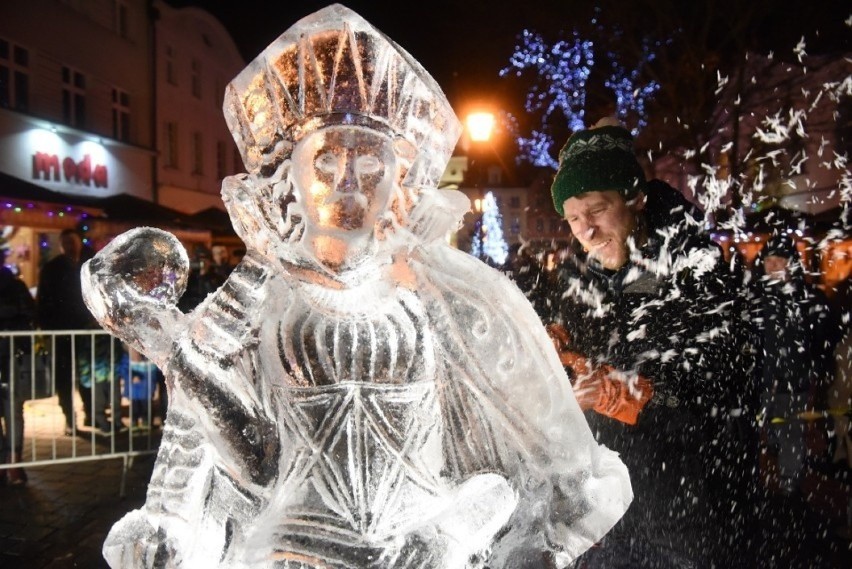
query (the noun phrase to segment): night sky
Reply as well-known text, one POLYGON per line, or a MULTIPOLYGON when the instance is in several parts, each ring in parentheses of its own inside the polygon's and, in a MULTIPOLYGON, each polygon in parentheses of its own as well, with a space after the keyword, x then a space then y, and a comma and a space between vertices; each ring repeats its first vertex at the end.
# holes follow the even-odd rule
MULTIPOLYGON (((499 104, 507 110, 518 112, 523 99, 510 80, 499 78, 499 70, 507 65, 518 35, 525 27, 541 32, 549 39, 557 38, 560 30, 567 30, 591 20, 593 4, 604 5, 611 20, 620 20, 619 8, 637 0, 438 0, 419 2, 407 0, 346 0, 344 4, 358 13, 412 54, 436 78, 459 113, 465 105, 480 100, 499 104)), ((678 17, 695 19, 706 12, 708 6, 727 20, 720 25, 731 28, 738 24, 738 17, 729 6, 758 6, 763 15, 739 32, 754 42, 756 48, 790 52, 800 37, 806 36, 810 52, 822 50, 852 50, 852 30, 843 22, 852 12, 847 2, 832 0, 701 0, 686 2, 644 0, 648 5, 676 5, 683 13, 678 17)), ((165 0, 174 7, 193 5, 206 9, 220 20, 232 35, 245 59, 249 61, 297 20, 329 4, 328 0, 165 0)), ((642 26, 641 31, 665 36, 666 30, 653 29, 656 23, 652 17, 640 24, 632 16, 623 18, 625 28, 642 26)))

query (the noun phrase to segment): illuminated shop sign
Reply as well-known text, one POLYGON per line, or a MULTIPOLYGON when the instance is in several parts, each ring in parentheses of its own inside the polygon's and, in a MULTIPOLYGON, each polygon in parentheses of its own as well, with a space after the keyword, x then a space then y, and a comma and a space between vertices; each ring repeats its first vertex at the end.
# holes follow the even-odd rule
POLYGON ((84 155, 81 160, 77 161, 70 157, 65 157, 60 161, 60 155, 43 152, 35 152, 32 156, 32 178, 36 180, 42 180, 59 182, 63 180, 68 183, 104 188, 108 187, 108 171, 106 165, 94 164, 89 154, 84 155))

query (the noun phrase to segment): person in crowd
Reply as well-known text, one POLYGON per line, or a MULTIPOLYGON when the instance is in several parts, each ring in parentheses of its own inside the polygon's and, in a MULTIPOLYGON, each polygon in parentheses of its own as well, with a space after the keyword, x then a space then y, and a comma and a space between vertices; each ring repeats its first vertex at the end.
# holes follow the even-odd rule
POLYGON ((153 428, 153 416, 155 409, 153 403, 154 395, 158 390, 159 404, 159 411, 162 423, 164 426, 167 409, 167 398, 164 375, 160 369, 144 355, 135 350, 131 350, 130 374, 131 380, 125 387, 125 394, 130 401, 131 413, 130 412, 131 427, 141 426, 143 428, 153 428))
POLYGON ((759 383, 762 423, 768 451, 777 459, 779 489, 787 494, 799 491, 805 461, 805 422, 795 419, 799 413, 825 406, 824 394, 833 365, 832 356, 839 326, 835 324, 827 299, 821 291, 806 281, 805 271, 789 230, 776 230, 756 259, 753 284, 753 318, 761 361, 759 383))
MULTIPOLYGON (((27 338, 18 337, 14 339, 3 336, 0 340, 0 405, 2 405, 2 426, 0 433, 2 448, 2 459, 6 464, 19 462, 23 446, 24 419, 23 414, 23 404, 28 386, 14 380, 18 372, 18 360, 31 352, 31 341, 27 338)), ((0 331, 11 331, 32 330, 35 316, 35 303, 25 283, 4 264, 9 251, 7 243, 3 242, 0 246, 0 331)), ((21 467, 0 471, 0 481, 15 485, 27 483, 26 472, 21 467)))
MULTIPOLYGON (((37 323, 42 330, 55 331, 96 329, 98 325, 83 302, 80 279, 80 270, 87 257, 80 234, 75 229, 64 229, 60 235, 60 253, 44 265, 40 272, 37 290, 37 323)), ((56 334, 47 345, 53 353, 55 388, 65 420, 66 434, 71 434, 74 429, 73 397, 75 370, 74 354, 86 352, 91 349, 90 339, 79 335, 72 347, 72 337, 68 334, 56 334)), ((84 424, 93 425, 84 404, 84 424)))
POLYGON ((80 335, 75 342, 77 348, 75 354, 77 377, 83 403, 84 425, 94 427, 97 434, 104 435, 122 432, 124 427, 121 417, 121 381, 130 381, 129 356, 122 342, 106 334, 99 334, 93 337, 80 335), (111 416, 107 416, 108 408, 111 416))
POLYGON ((232 271, 234 267, 230 262, 230 256, 227 246, 221 243, 214 243, 211 248, 212 264, 210 272, 218 283, 216 289, 223 284, 232 271))
POLYGON ((740 395, 753 362, 745 349, 750 339, 736 335, 743 300, 738 297, 720 250, 701 229, 699 212, 678 192, 659 180, 647 181, 636 158, 630 133, 617 125, 608 125, 575 133, 560 152, 560 166, 551 188, 555 209, 568 221, 576 248, 559 267, 556 293, 550 303, 557 315, 549 330, 573 382, 575 394, 599 442, 619 452, 629 470, 636 498, 627 513, 599 545, 581 558, 581 567, 691 567, 748 565, 746 550, 751 546, 743 495, 746 482, 734 474, 754 460, 747 445, 727 434, 726 419, 732 409, 741 409, 740 395))
POLYGON ((186 290, 178 303, 179 310, 186 313, 196 308, 208 295, 214 291, 224 282, 211 270, 213 265, 211 252, 205 246, 199 246, 195 248, 187 283, 186 290))

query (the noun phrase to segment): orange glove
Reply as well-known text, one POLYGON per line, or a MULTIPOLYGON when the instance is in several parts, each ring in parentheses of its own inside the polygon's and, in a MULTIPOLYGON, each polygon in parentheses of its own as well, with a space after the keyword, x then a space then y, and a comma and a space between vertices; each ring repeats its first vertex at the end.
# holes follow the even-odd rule
POLYGON ((545 326, 546 330, 557 352, 561 352, 565 350, 570 341, 570 336, 565 328, 558 324, 552 323, 545 326))
POLYGON ((653 396, 653 383, 643 376, 639 376, 636 381, 630 384, 610 375, 614 370, 609 366, 602 366, 594 373, 592 381, 596 383, 598 398, 593 407, 596 412, 630 425, 636 424, 640 412, 653 396))
POLYGON ((584 356, 566 349, 571 337, 564 328, 557 324, 549 324, 546 329, 557 350, 562 365, 571 369, 575 379, 573 384, 575 396, 582 410, 592 409, 601 414, 631 425, 636 424, 639 413, 653 396, 653 383, 642 375, 631 385, 615 376, 615 369, 605 364, 594 369, 584 356))

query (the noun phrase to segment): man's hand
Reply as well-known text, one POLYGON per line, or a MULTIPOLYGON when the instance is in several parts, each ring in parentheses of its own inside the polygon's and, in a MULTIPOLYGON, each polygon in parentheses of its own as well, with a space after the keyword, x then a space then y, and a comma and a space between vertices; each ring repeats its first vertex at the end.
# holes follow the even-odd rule
POLYGON ((598 398, 593 407, 595 411, 630 425, 636 424, 640 412, 653 396, 653 385, 651 381, 641 375, 634 381, 627 381, 619 377, 615 370, 609 366, 600 366, 593 375, 593 382, 597 389, 598 398))
POLYGON ((599 413, 631 425, 637 422, 639 413, 653 395, 653 383, 647 378, 639 376, 636 381, 628 381, 609 365, 594 366, 583 356, 568 349, 570 337, 566 330, 558 324, 549 324, 546 329, 558 353, 561 363, 572 371, 573 379, 572 384, 575 396, 582 410, 593 409, 599 413))

